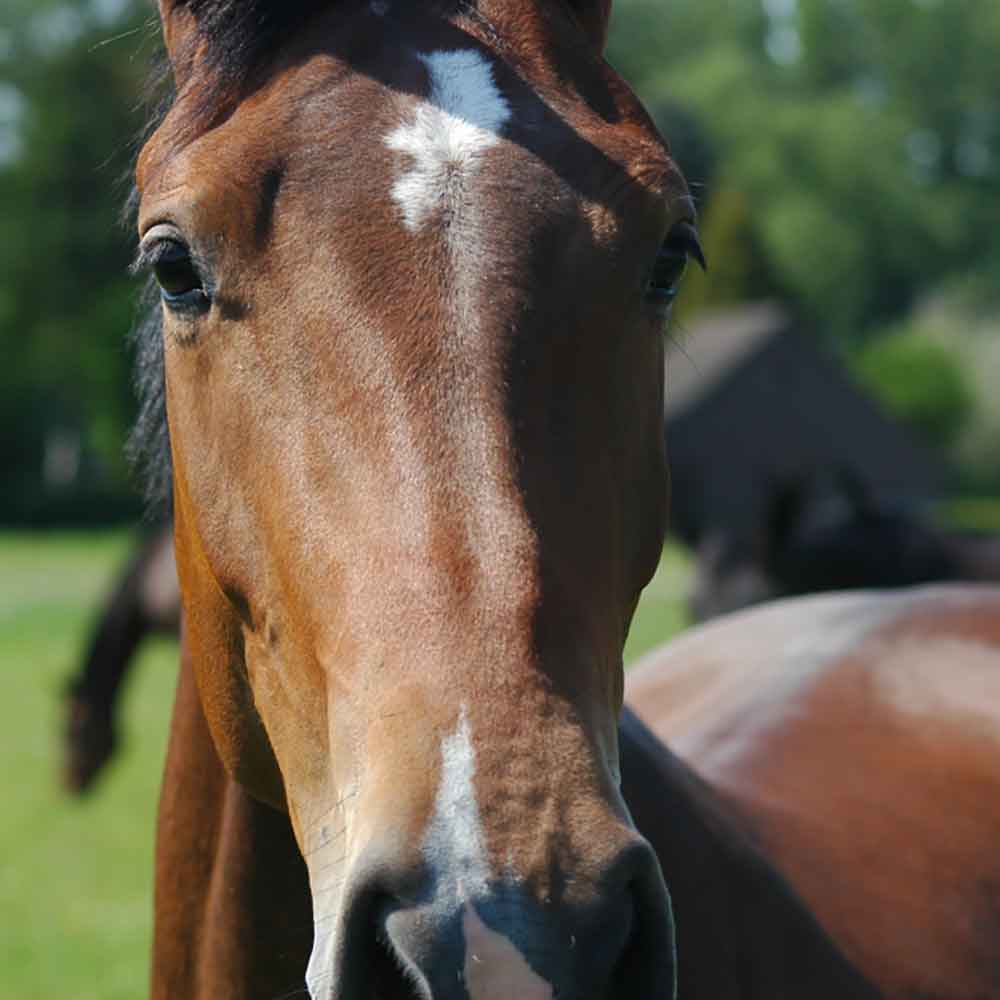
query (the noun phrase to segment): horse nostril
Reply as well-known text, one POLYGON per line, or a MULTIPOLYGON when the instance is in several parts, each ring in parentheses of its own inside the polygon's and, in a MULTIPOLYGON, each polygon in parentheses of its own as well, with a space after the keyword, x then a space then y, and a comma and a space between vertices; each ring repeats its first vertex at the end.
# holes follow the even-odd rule
POLYGON ((606 995, 609 1000, 628 995, 658 997, 673 997, 675 986, 675 950, 673 921, 669 899, 656 855, 645 841, 639 841, 622 856, 619 871, 631 874, 626 884, 625 918, 627 922, 622 946, 617 958, 606 995))
POLYGON ((417 1000, 422 995, 415 984, 416 978, 405 968, 407 964, 395 946, 387 926, 389 917, 405 906, 391 892, 385 891, 380 878, 372 877, 367 883, 353 886, 337 923, 332 946, 318 933, 307 979, 310 1000, 368 1000, 372 997, 391 997, 395 1000, 417 1000))
POLYGON ((419 994, 413 982, 413 977, 404 971, 388 937, 384 932, 376 930, 375 939, 370 954, 371 997, 393 997, 402 1000, 418 1000, 419 994))
MULTIPOLYGON (((635 883, 630 883, 627 888, 628 895, 621 914, 622 937, 621 948, 614 965, 611 980, 612 984, 616 984, 624 972, 632 968, 637 958, 637 953, 640 949, 640 915, 638 911, 637 890, 635 883)), ((609 997, 616 995, 613 989, 609 997)))

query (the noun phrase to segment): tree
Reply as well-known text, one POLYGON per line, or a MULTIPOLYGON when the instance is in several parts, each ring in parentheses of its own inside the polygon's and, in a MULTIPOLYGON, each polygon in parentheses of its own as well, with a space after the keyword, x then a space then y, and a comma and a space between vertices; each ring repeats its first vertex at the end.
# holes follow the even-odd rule
POLYGON ((120 448, 132 410, 126 335, 133 318, 134 283, 128 274, 133 239, 118 223, 141 119, 139 103, 147 60, 132 58, 145 36, 146 7, 138 4, 121 10, 109 21, 107 4, 37 4, 8 30, 9 42, 2 69, 8 91, 18 94, 16 139, 0 169, 0 343, 5 364, 0 371, 0 415, 5 429, 0 438, 0 458, 9 471, 0 516, 17 517, 42 497, 42 446, 55 432, 81 434, 90 481, 123 485, 126 476, 120 448), (136 33, 105 43, 131 29, 136 33))
POLYGON ((879 333, 889 321, 902 317, 930 288, 959 276, 984 274, 983 287, 995 287, 1000 254, 995 238, 1000 212, 1000 6, 967 0, 933 3, 926 0, 700 0, 620 0, 618 28, 611 45, 612 60, 634 80, 640 93, 651 102, 674 100, 699 118, 714 146, 718 168, 708 191, 708 213, 713 191, 741 194, 749 208, 753 242, 763 257, 747 296, 781 294, 830 339, 855 344, 879 333))

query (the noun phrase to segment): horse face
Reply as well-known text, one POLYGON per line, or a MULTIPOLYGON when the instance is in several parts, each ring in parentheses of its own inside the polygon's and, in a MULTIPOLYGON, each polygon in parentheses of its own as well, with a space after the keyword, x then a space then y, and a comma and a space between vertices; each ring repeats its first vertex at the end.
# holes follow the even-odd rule
POLYGON ((214 23, 194 3, 165 8, 167 36, 180 87, 176 102, 139 161, 141 252, 160 281, 179 572, 185 601, 186 644, 218 751, 232 774, 261 798, 287 807, 310 874, 317 927, 308 980, 313 997, 389 995, 448 997, 667 996, 673 987, 669 906, 654 855, 635 831, 619 792, 616 724, 622 697, 621 647, 636 600, 659 558, 664 518, 661 325, 690 237, 691 206, 680 176, 645 114, 594 50, 594 5, 582 4, 579 24, 562 4, 481 2, 474 13, 433 16, 416 4, 327 4, 281 36, 280 46, 234 96, 212 51, 214 23))

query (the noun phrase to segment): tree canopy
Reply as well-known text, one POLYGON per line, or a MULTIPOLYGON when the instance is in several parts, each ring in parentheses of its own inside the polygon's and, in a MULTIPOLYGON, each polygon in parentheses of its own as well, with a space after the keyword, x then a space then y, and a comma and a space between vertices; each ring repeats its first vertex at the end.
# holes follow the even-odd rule
MULTIPOLYGON (((610 59, 630 73, 639 93, 654 105, 669 101, 700 121, 712 146, 713 172, 704 178, 703 209, 710 216, 716 196, 731 205, 734 191, 746 206, 748 238, 766 264, 766 282, 758 269, 744 295, 779 294, 791 299, 818 330, 833 339, 858 342, 902 315, 931 290, 953 279, 980 275, 987 290, 1000 267, 1000 250, 994 238, 1000 211, 1000 6, 967 0, 765 0, 628 0, 620 3, 610 59)), ((728 247, 710 248, 724 257, 728 247)))

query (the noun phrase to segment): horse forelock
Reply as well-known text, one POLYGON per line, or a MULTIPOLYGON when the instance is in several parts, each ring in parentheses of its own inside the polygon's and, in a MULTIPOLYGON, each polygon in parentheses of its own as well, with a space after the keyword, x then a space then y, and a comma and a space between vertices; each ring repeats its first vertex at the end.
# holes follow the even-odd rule
MULTIPOLYGON (((233 87, 238 90, 259 70, 270 61, 293 31, 300 30, 307 19, 330 9, 334 4, 329 0, 180 0, 174 6, 186 9, 193 17, 198 30, 191 40, 191 50, 179 54, 182 60, 194 59, 198 53, 203 57, 213 77, 227 89, 233 87)), ((417 0, 422 7, 474 13, 478 0, 417 0)), ((373 8, 388 8, 387 0, 371 0, 373 8)))
POLYGON ((267 53, 272 52, 290 31, 323 5, 317 0, 285 0, 279 3, 272 0, 190 0, 177 6, 186 8, 197 24, 196 44, 201 47, 214 70, 234 80, 244 77, 258 66, 267 53))

